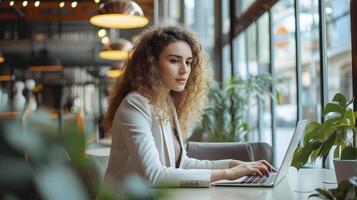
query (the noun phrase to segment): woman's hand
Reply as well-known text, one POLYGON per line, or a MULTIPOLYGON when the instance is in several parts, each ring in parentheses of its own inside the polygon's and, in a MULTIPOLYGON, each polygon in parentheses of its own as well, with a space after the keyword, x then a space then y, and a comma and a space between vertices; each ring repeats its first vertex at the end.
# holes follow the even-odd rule
POLYGON ((243 176, 254 175, 261 176, 261 177, 265 176, 269 176, 270 171, 274 171, 274 169, 267 161, 263 160, 258 160, 260 161, 248 162, 242 162, 238 165, 232 168, 228 169, 228 175, 227 173, 228 180, 233 180, 243 176))
POLYGON ((231 161, 229 165, 231 168, 223 170, 215 170, 212 172, 211 179, 212 182, 219 180, 225 179, 230 180, 234 180, 240 177, 244 176, 253 175, 257 175, 262 177, 264 176, 268 176, 270 171, 275 171, 274 169, 267 161, 263 160, 259 160, 259 161, 250 162, 236 161, 231 161))

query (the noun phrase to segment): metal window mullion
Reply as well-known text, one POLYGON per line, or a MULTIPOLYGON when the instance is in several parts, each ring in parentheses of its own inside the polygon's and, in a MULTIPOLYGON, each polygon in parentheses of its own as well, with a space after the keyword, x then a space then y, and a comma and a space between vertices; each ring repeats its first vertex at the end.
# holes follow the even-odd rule
POLYGON ((223 68, 223 54, 222 35, 222 8, 221 1, 217 0, 214 0, 214 11, 215 21, 214 25, 215 33, 215 44, 214 48, 215 64, 215 73, 216 73, 215 77, 218 82, 222 82, 224 81, 223 68))
MULTIPOLYGON (((325 0, 318 0, 319 16, 319 40, 320 60, 320 73, 321 81, 320 79, 321 91, 321 111, 322 111, 325 105, 328 100, 328 89, 327 91, 328 85, 327 74, 328 70, 327 55, 327 43, 326 28, 325 7, 325 0)), ((327 163, 323 163, 323 167, 327 167, 328 168, 329 166, 328 161, 327 163)), ((325 121, 324 120, 323 116, 321 116, 321 122, 325 121)), ((330 159, 325 159, 328 160, 330 159)))
MULTIPOLYGON (((274 50, 273 46, 274 42, 273 31, 273 25, 272 18, 273 20, 272 13, 272 8, 270 8, 268 12, 269 14, 269 62, 269 72, 273 77, 275 72, 274 67, 274 61, 273 63, 274 57, 274 50)), ((276 133, 276 114, 275 112, 276 104, 272 99, 271 102, 271 128, 272 140, 271 142, 273 151, 272 156, 272 163, 275 163, 276 147, 275 149, 276 133)), ((275 86, 274 82, 271 87, 271 92, 275 91, 273 89, 275 86)))
MULTIPOLYGON (((352 60, 352 81, 353 83, 352 88, 353 92, 353 96, 355 100, 353 106, 353 107, 356 112, 357 108, 357 0, 351 0, 350 2, 350 6, 351 26, 351 32, 352 60)), ((354 144, 356 144, 357 142, 356 140, 357 138, 354 138, 354 144)))
POLYGON ((301 120, 302 118, 302 109, 301 96, 302 90, 301 83, 302 77, 301 54, 301 45, 300 26, 300 4, 299 0, 295 0, 294 2, 295 14, 295 51, 296 59, 295 57, 296 65, 296 78, 297 98, 297 121, 301 120))
POLYGON ((236 66, 235 59, 234 60, 235 54, 235 47, 233 42, 234 40, 234 30, 236 14, 236 9, 235 11, 236 5, 236 0, 230 0, 230 28, 229 39, 230 51, 231 69, 231 76, 234 77, 235 75, 234 71, 234 66, 236 66))
MULTIPOLYGON (((260 142, 262 141, 263 125, 262 115, 263 113, 263 104, 261 99, 257 98, 258 104, 258 116, 258 142, 260 142)), ((258 70, 258 74, 262 73, 261 72, 261 61, 259 47, 260 40, 259 37, 259 25, 258 21, 255 22, 256 30, 256 54, 258 70)))
MULTIPOLYGON (((328 70, 327 55, 327 43, 326 28, 325 7, 325 0, 318 0, 319 16, 319 41, 320 59, 320 63, 321 91, 321 111, 322 111, 325 105, 328 100, 328 89, 327 91, 328 85, 327 74, 328 70)), ((321 121, 323 122, 324 121, 323 116, 321 116, 321 121)))

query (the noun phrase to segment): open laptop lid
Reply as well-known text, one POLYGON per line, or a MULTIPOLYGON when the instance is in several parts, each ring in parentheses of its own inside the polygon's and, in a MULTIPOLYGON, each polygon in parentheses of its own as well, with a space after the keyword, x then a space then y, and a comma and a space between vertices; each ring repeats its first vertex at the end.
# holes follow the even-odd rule
POLYGON ((274 185, 278 184, 285 176, 286 175, 288 170, 291 165, 294 153, 295 150, 303 134, 307 124, 307 120, 302 120, 300 121, 299 121, 293 135, 291 139, 288 147, 282 162, 281 166, 277 173, 277 176, 274 182, 274 185))

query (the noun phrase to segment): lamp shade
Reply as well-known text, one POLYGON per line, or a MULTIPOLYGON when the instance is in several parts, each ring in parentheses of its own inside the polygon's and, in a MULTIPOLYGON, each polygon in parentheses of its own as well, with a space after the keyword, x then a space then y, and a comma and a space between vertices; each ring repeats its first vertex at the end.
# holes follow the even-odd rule
POLYGON ((29 67, 30 71, 62 71, 63 69, 63 67, 60 62, 59 59, 53 58, 55 57, 50 57, 47 49, 44 49, 40 50, 39 56, 35 57, 30 63, 29 67))
POLYGON ((130 49, 132 48, 132 44, 127 40, 123 39, 119 39, 115 41, 107 44, 106 44, 103 50, 99 53, 99 57, 103 59, 112 60, 124 60, 128 59, 130 49))
POLYGON ((148 24, 149 20, 145 17, 143 12, 140 6, 133 1, 129 0, 111 0, 101 4, 98 13, 90 18, 90 23, 91 23, 97 26, 109 28, 117 28, 124 29, 137 28, 142 27, 148 24))
POLYGON ((5 60, 4 56, 2 54, 0 50, 0 63, 3 63, 5 60))
POLYGON ((111 69, 106 72, 106 76, 110 78, 116 78, 120 76, 123 72, 124 71, 118 68, 113 68, 111 69))

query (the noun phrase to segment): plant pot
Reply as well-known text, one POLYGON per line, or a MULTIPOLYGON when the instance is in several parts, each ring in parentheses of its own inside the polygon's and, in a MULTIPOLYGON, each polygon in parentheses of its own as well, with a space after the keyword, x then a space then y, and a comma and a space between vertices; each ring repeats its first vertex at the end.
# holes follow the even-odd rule
POLYGON ((335 169, 336 179, 337 177, 337 182, 339 183, 350 178, 351 177, 357 175, 357 160, 346 160, 334 159, 333 161, 335 169))

